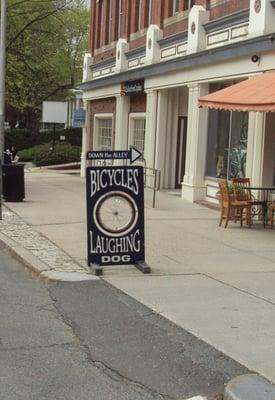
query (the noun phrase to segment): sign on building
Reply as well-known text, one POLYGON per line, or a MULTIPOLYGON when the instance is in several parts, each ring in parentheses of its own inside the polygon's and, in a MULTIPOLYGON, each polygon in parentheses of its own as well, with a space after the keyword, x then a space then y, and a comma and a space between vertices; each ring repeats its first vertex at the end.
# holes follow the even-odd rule
POLYGON ((94 267, 97 275, 101 275, 103 266, 132 264, 145 273, 150 273, 150 268, 145 262, 144 221, 144 195, 143 168, 139 166, 103 166, 99 167, 88 167, 86 171, 87 199, 88 265, 94 267))
POLYGON ((86 113, 84 109, 75 109, 73 113, 73 127, 78 128, 84 127, 86 118, 86 113))
POLYGON ((138 79, 140 80, 127 81, 123 83, 122 84, 122 94, 127 95, 135 95, 144 93, 144 80, 142 79, 138 79))

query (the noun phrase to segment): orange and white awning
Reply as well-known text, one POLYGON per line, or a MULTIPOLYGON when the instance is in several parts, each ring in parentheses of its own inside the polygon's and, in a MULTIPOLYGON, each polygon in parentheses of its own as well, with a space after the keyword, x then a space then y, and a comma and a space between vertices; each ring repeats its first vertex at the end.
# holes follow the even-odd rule
POLYGON ((262 112, 275 111, 275 71, 267 72, 259 76, 251 78, 234 85, 199 98, 199 106, 202 107, 235 111, 249 111, 262 112))

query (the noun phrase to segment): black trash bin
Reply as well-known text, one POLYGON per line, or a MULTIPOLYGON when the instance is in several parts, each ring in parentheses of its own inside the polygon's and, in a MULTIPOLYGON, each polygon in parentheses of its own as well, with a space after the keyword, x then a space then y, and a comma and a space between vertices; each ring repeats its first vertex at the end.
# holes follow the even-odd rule
POLYGON ((13 202, 18 202, 22 201, 25 197, 24 169, 24 163, 17 163, 15 164, 3 164, 2 168, 3 172, 3 196, 6 201, 13 202))

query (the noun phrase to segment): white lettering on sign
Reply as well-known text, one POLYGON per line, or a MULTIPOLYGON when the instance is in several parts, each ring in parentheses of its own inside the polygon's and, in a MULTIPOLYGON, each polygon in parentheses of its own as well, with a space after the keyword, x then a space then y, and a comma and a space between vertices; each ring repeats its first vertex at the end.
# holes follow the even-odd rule
POLYGON ((92 254, 112 254, 123 253, 136 252, 140 252, 141 248, 140 234, 140 230, 138 228, 135 232, 130 235, 121 237, 111 238, 107 237, 103 237, 99 235, 94 236, 92 231, 90 231, 90 242, 91 246, 90 246, 92 254))
POLYGON ((112 262, 112 263, 117 262, 115 263, 122 262, 130 262, 131 258, 131 256, 129 255, 112 255, 114 256, 104 255, 106 256, 102 256, 101 259, 102 264, 104 264, 112 262))
POLYGON ((127 150, 126 152, 121 152, 115 151, 114 150, 113 155, 115 158, 127 159, 128 154, 127 150))
POLYGON ((136 196, 139 192, 138 179, 138 169, 129 169, 125 170, 125 169, 118 168, 114 169, 90 170, 91 182, 91 192, 90 196, 91 198, 99 191, 107 187, 118 186, 126 188, 133 192, 136 196))

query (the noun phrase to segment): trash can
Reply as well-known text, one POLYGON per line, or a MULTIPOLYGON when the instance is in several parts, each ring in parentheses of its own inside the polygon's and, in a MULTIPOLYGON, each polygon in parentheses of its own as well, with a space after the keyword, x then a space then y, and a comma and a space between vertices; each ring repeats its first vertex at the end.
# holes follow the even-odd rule
POLYGON ((24 169, 24 163, 17 163, 15 164, 3 164, 2 168, 3 174, 3 196, 6 201, 13 202, 22 202, 25 197, 24 169))

